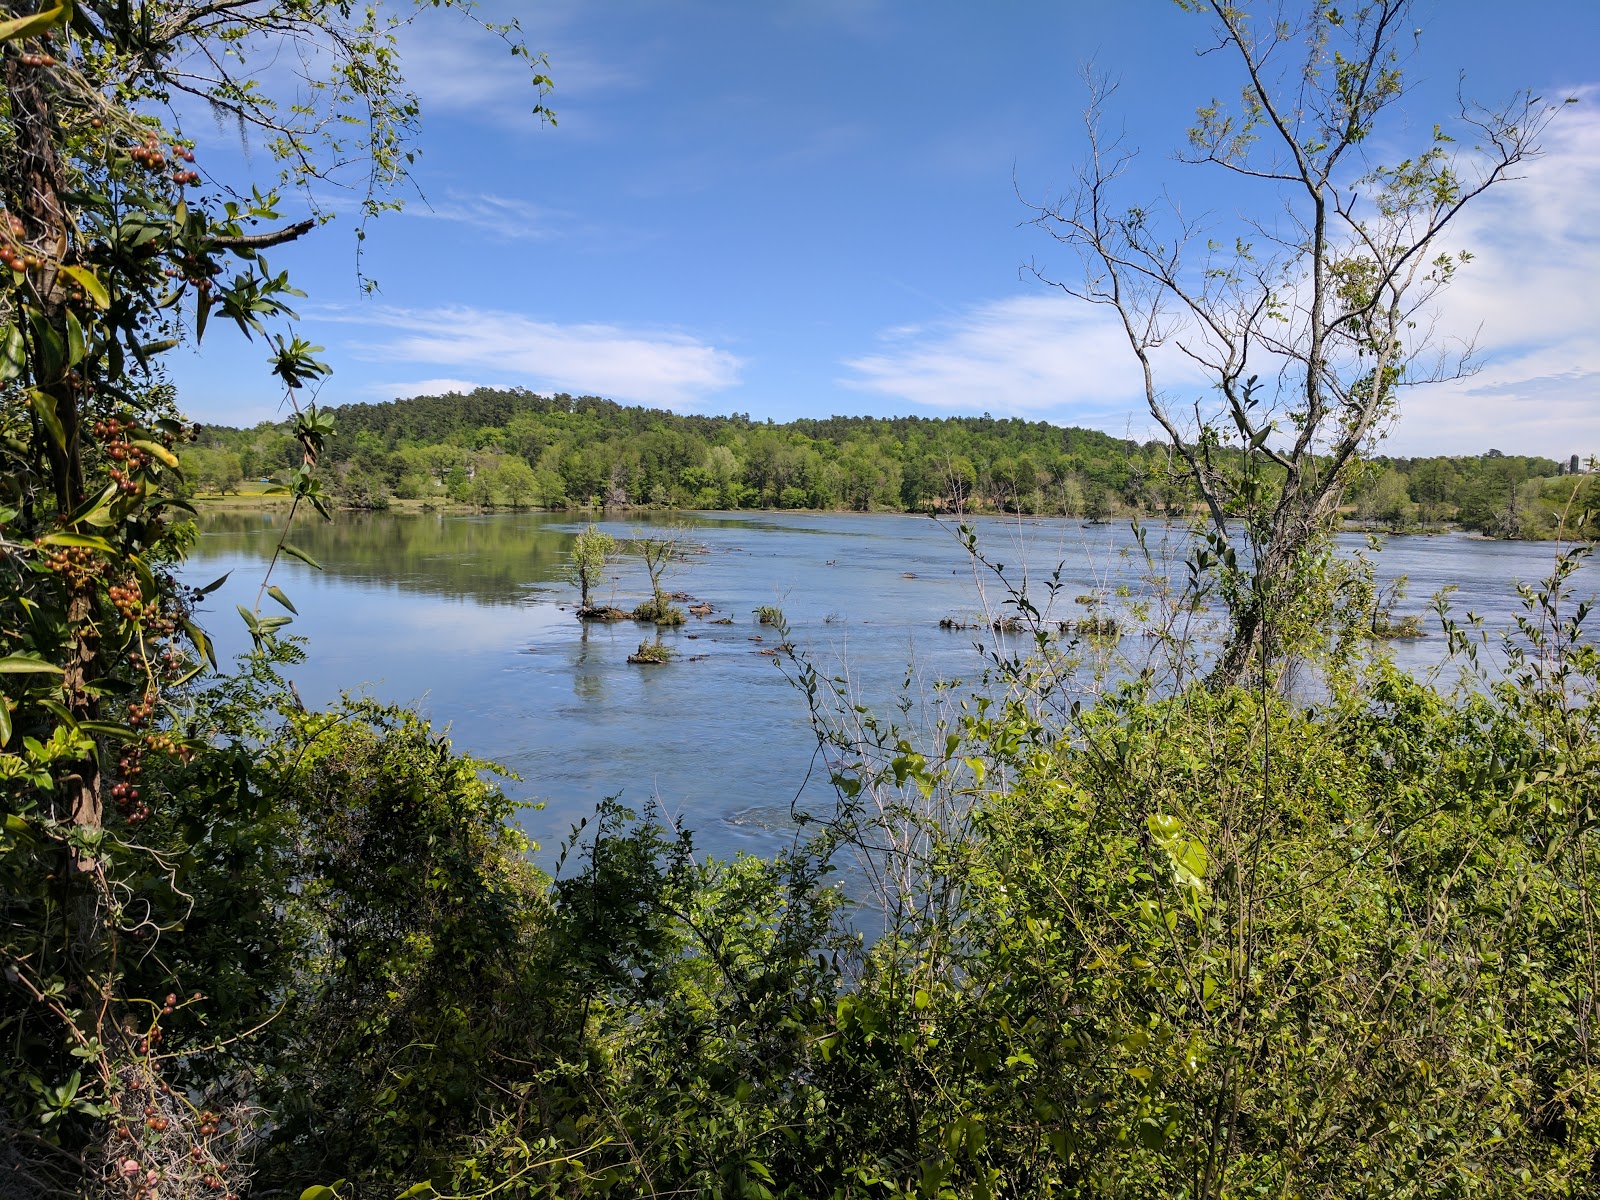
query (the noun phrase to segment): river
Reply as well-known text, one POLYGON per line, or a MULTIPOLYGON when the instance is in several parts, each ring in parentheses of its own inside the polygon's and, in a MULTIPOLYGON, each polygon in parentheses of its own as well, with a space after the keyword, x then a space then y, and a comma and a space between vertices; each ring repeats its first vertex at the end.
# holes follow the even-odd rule
MULTIPOLYGON (((638 810, 653 802, 696 832, 696 845, 711 854, 770 853, 789 842, 789 804, 826 805, 830 797, 803 695, 785 675, 774 629, 757 623, 756 608, 781 607, 796 647, 886 716, 901 695, 924 696, 937 680, 976 679, 985 664, 973 642, 991 640, 986 631, 940 629, 941 618, 975 623, 1006 596, 991 574, 975 567, 951 526, 913 515, 765 513, 652 514, 635 522, 597 522, 620 540, 637 533, 675 532, 692 551, 671 568, 664 584, 715 608, 661 635, 679 658, 665 667, 629 664, 626 657, 655 630, 634 623, 588 624, 575 619, 576 590, 559 578, 567 550, 585 522, 568 514, 410 515, 338 514, 335 522, 304 521, 291 537, 323 570, 286 559, 273 574, 300 612, 288 631, 307 638, 308 659, 291 674, 307 704, 326 704, 345 690, 418 706, 467 750, 516 771, 513 795, 545 805, 524 818, 546 867, 570 825, 611 794, 638 810)), ((1050 569, 1064 564, 1053 617, 1074 620, 1091 610, 1076 598, 1093 595, 1129 629, 1149 571, 1129 526, 1077 521, 988 519, 975 522, 983 549, 1016 579, 1027 565, 1036 598, 1050 569)), ((1409 579, 1399 613, 1424 613, 1429 595, 1452 584, 1456 612, 1481 615, 1491 630, 1506 627, 1519 607, 1513 581, 1535 582, 1548 571, 1555 551, 1549 544, 1496 542, 1453 536, 1387 538, 1376 558, 1380 580, 1409 579)), ((226 657, 249 644, 233 606, 252 603, 282 518, 278 514, 209 512, 185 577, 197 584, 231 573, 203 610, 203 622, 226 657)), ((621 558, 596 598, 630 609, 649 592, 637 560, 621 558)), ((1402 666, 1421 671, 1439 661, 1444 641, 1433 622, 1431 637, 1392 644, 1402 666)), ((1167 532, 1157 527, 1145 539, 1160 563, 1167 532)), ((1135 632, 1121 641, 1124 654, 1143 652, 1135 632)), ((1367 540, 1351 534, 1340 541, 1352 553, 1367 540)))

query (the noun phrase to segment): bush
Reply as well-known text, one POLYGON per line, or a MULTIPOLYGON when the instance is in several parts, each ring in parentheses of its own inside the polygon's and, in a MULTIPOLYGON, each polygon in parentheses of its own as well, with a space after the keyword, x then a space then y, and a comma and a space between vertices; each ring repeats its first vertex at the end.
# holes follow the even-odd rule
POLYGON ((257 1185, 346 1177, 364 1189, 425 1178, 434 1160, 477 1131, 509 1054, 531 1055, 554 1021, 542 969, 549 951, 548 881, 524 861, 529 845, 512 821, 514 805, 482 776, 488 765, 458 754, 416 714, 359 700, 327 713, 295 715, 284 729, 271 786, 292 823, 297 885, 285 915, 305 930, 283 1009, 280 1047, 265 1077, 274 1122, 257 1185))
POLYGON ((910 1192, 931 1176, 954 1194, 1087 1196, 1297 1194, 1423 1197, 1447 1174, 1475 1195, 1521 1196, 1529 1172, 1554 1196, 1584 1191, 1600 1139, 1600 1071, 1584 1048, 1586 1009, 1569 1002, 1600 963, 1588 939, 1585 898, 1600 881, 1600 786, 1588 764, 1600 739, 1600 659, 1564 586, 1581 555, 1562 560, 1511 635, 1509 669, 1500 682, 1441 692, 1376 660, 1365 675, 1329 679, 1327 699, 1311 705, 1261 689, 1185 687, 1163 697, 1142 677, 1089 708, 1059 702, 1051 662, 1003 660, 1008 700, 971 705, 926 736, 863 718, 849 737, 831 722, 843 809, 829 825, 887 880, 883 934, 829 1021, 811 1080, 824 1092, 812 1132, 846 1159, 910 1192))
POLYGON ((671 661, 675 654, 674 650, 660 642, 642 641, 635 652, 628 657, 628 662, 642 664, 663 664, 671 661))
POLYGON ((633 619, 642 622, 652 622, 657 625, 667 627, 682 625, 686 622, 686 614, 684 610, 673 603, 663 595, 659 595, 640 603, 633 612, 633 619))

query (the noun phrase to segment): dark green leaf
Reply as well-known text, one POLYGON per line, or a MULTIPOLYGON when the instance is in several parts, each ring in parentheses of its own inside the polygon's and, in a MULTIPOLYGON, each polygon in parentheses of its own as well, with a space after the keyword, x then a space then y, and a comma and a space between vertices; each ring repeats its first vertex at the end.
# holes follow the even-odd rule
POLYGON ((54 444, 64 453, 66 452, 66 437, 57 414, 55 400, 47 393, 37 388, 30 388, 27 393, 29 401, 54 444))
POLYGON ((14 323, 7 326, 4 333, 0 338, 0 382, 7 382, 21 376, 26 367, 26 345, 20 326, 14 323))
POLYGON ((320 564, 307 553, 299 548, 285 542, 281 547, 282 553, 305 563, 314 569, 322 570, 320 564))
POLYGON ((183 629, 197 649, 202 653, 213 669, 217 669, 217 659, 214 648, 209 638, 200 627, 188 619, 184 619, 180 622, 183 629))

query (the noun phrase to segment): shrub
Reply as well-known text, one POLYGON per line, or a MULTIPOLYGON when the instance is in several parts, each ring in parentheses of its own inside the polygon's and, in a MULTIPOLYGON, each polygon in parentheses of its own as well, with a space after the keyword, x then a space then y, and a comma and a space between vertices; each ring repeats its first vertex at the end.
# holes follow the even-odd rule
POLYGON ((634 620, 644 622, 652 622, 657 625, 667 627, 682 625, 686 622, 686 614, 683 609, 674 604, 665 596, 659 595, 639 604, 634 610, 632 615, 634 620))
POLYGON ((675 654, 673 649, 658 641, 642 641, 635 652, 628 657, 628 662, 642 664, 663 664, 671 661, 675 654))

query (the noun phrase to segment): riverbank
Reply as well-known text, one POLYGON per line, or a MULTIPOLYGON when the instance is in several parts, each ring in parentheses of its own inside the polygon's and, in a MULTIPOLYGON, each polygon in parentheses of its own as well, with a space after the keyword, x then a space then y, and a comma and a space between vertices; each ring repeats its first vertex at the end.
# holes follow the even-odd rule
MULTIPOLYGON (((663 513, 686 510, 640 506, 605 508, 574 506, 559 508, 500 505, 482 506, 436 498, 390 498, 384 508, 334 505, 341 512, 381 512, 404 515, 433 514, 451 516, 523 513, 556 514, 595 520, 653 519, 663 513)), ((1405 537, 1467 536, 1488 541, 1529 542, 1555 542, 1576 540, 1555 530, 1533 535, 1495 537, 1446 522, 1397 526, 1346 519, 1337 528, 1342 533, 1405 537)), ((936 517, 947 521, 966 518, 1078 521, 1093 525, 1123 525, 1132 521, 1169 523, 1174 519, 1153 514, 1126 513, 1110 518, 1065 514, 1017 514, 1001 512, 939 512, 913 513, 878 507, 869 513, 936 517)), ((199 493, 189 498, 202 511, 247 513, 287 510, 292 498, 287 494, 246 491, 231 494, 199 493)), ((688 510, 734 514, 758 514, 871 515, 852 509, 744 508, 734 509, 688 510)))

